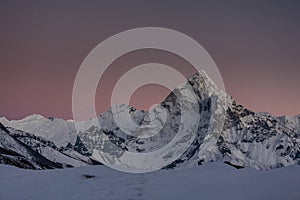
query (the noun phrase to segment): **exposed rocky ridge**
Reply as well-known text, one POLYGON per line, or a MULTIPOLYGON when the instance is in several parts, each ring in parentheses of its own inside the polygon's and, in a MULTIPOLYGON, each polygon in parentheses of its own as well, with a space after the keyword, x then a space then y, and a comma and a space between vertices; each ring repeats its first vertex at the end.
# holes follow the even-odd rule
POLYGON ((90 165, 95 164, 100 164, 100 163, 86 156, 82 155, 71 148, 59 148, 52 142, 44 139, 44 138, 18 130, 11 128, 5 128, 0 122, 0 163, 14 165, 22 168, 35 169, 48 169, 59 168, 74 167, 90 165))
POLYGON ((239 105, 233 103, 227 112, 226 124, 217 144, 224 160, 236 165, 254 167, 260 169, 267 169, 274 168, 296 164, 300 164, 300 139, 298 130, 299 126, 299 120, 297 124, 291 124, 290 120, 294 118, 277 117, 264 113, 255 113, 250 111, 239 105))
POLYGON ((22 168, 35 169, 43 169, 60 168, 64 167, 61 164, 53 162, 44 157, 26 145, 9 134, 10 133, 1 123, 0 125, 0 145, 1 149, 0 154, 0 163, 14 165, 22 168))

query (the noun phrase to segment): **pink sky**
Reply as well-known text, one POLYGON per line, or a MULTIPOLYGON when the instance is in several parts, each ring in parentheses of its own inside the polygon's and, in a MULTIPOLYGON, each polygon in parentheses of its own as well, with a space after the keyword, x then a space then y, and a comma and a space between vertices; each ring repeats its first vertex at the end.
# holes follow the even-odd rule
MULTIPOLYGON (((68 1, 64 3, 12 2, 8 2, 0 4, 0 22, 1 26, 0 39, 0 64, 1 68, 0 79, 0 89, 2 93, 0 104, 0 115, 12 119, 18 119, 30 114, 35 113, 67 119, 72 117, 71 105, 72 101, 72 88, 76 73, 85 56, 99 43, 110 36, 127 29, 145 26, 154 26, 170 28, 184 33, 195 39, 204 46, 216 63, 223 77, 227 92, 235 98, 237 102, 255 111, 264 111, 279 115, 293 115, 300 114, 300 94, 299 90, 300 80, 300 48, 299 3, 291 4, 275 2, 271 4, 259 2, 238 3, 240 1, 228 3, 182 3, 175 1, 167 1, 163 3, 131 1, 131 5, 123 3, 115 4, 107 2, 98 2, 68 1)), ((104 112, 109 106, 110 91, 118 77, 135 65, 155 61, 171 65, 188 76, 193 73, 184 62, 169 54, 151 50, 144 52, 135 52, 120 58, 111 67, 98 89, 96 97, 98 113, 104 112)), ((131 103, 138 108, 145 109, 154 103, 158 103, 167 95, 168 91, 156 86, 145 86, 137 91, 132 98, 131 103)))

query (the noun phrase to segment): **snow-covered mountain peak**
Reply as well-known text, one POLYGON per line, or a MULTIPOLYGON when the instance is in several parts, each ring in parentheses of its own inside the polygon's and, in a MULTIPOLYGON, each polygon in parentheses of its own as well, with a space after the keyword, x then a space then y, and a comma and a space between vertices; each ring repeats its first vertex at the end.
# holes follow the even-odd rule
POLYGON ((37 120, 45 119, 45 117, 39 114, 34 114, 27 116, 24 118, 20 120, 16 120, 20 122, 25 122, 37 120))
MULTIPOLYGON (((256 113, 236 103, 233 98, 224 91, 218 88, 204 71, 199 71, 188 79, 186 83, 181 84, 175 88, 159 106, 167 111, 167 119, 162 127, 163 117, 157 112, 141 111, 126 105, 116 106, 118 113, 129 116, 140 128, 134 128, 138 133, 128 135, 120 125, 125 126, 129 123, 124 123, 120 117, 121 123, 117 123, 112 108, 94 119, 78 122, 53 118, 46 118, 40 115, 32 115, 20 120, 8 120, 4 117, 0 118, 0 122, 6 127, 11 127, 46 139, 52 142, 59 148, 73 148, 88 155, 96 148, 101 148, 101 142, 107 139, 118 146, 120 155, 127 151, 138 153, 147 153, 165 146, 175 135, 181 122, 182 109, 186 109, 191 112, 195 112, 197 106, 200 117, 198 130, 189 134, 196 135, 195 139, 187 150, 167 168, 188 166, 216 161, 224 161, 238 167, 252 167, 262 169, 267 169, 296 164, 300 164, 300 115, 293 117, 285 116, 277 117, 267 113, 256 113), (152 138, 141 138, 135 137, 150 129, 156 130, 161 130, 152 138), (177 91, 185 93, 180 98, 184 103, 180 105, 179 100, 176 95, 177 91), (196 94, 194 100, 197 105, 185 106, 192 101, 191 94, 196 94), (81 127, 78 138, 77 127, 81 127)), ((15 137, 23 138, 23 134, 19 134, 15 137)))
POLYGON ((0 123, 2 124, 6 124, 9 120, 5 117, 0 117, 0 123))
POLYGON ((210 89, 216 89, 217 87, 213 81, 206 73, 204 70, 199 70, 201 71, 197 71, 195 74, 188 78, 188 81, 193 84, 197 83, 198 84, 205 84, 207 88, 209 85, 210 89))
POLYGON ((77 134, 73 122, 69 122, 62 119, 54 118, 46 118, 38 114, 34 114, 24 118, 20 120, 13 120, 9 121, 1 118, 0 121, 5 127, 9 127, 39 136, 51 141, 55 143, 59 147, 65 147, 69 143, 74 144, 76 140, 77 134))

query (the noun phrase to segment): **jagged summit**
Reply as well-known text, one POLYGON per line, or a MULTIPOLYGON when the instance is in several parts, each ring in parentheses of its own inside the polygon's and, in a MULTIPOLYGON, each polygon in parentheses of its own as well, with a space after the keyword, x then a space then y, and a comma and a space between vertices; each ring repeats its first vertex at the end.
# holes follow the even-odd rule
POLYGON ((204 70, 199 70, 201 71, 198 71, 193 75, 188 78, 188 82, 193 85, 197 85, 198 86, 198 90, 204 89, 212 91, 215 90, 219 90, 213 81, 206 73, 204 70))

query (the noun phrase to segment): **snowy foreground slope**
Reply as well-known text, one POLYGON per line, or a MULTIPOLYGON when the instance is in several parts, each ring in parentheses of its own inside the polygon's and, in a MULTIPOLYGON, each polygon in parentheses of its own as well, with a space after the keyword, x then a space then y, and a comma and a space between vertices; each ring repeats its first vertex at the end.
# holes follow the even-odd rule
POLYGON ((246 200, 275 199, 295 200, 300 199, 300 193, 299 189, 300 181, 300 166, 293 166, 266 171, 260 171, 249 168, 238 170, 219 162, 216 162, 205 165, 182 170, 162 170, 151 173, 141 174, 131 174, 119 172, 111 169, 105 166, 97 166, 81 167, 69 169, 43 170, 27 170, 5 165, 0 165, 0 199, 19 200, 70 200, 74 199, 87 200, 165 200, 188 200, 203 199, 207 200, 211 199, 246 200), (84 175, 91 175, 96 177, 90 178, 85 178, 84 175))

